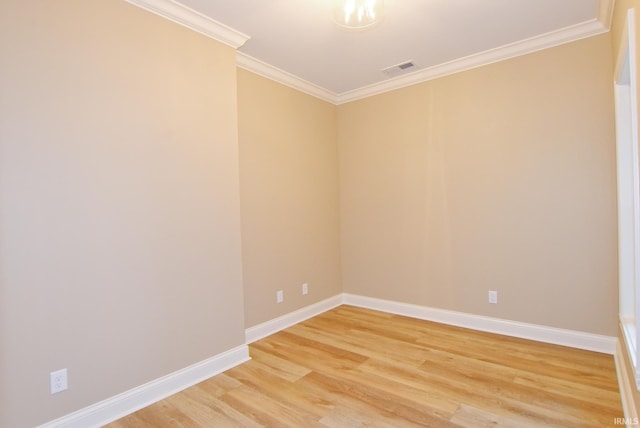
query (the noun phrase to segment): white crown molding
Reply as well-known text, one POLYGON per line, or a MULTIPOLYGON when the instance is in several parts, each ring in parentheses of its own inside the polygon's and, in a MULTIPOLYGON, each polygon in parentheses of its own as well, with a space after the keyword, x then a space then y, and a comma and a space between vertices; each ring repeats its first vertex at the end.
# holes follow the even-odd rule
POLYGON ((615 0, 600 0, 598 7, 598 15, 597 19, 606 30, 609 31, 611 26, 614 10, 615 4, 615 0))
POLYGON ((171 0, 123 0, 139 7, 165 18, 232 47, 236 49, 242 46, 250 37, 209 17, 183 5, 181 3, 171 0))
POLYGON ((242 345, 147 383, 115 396, 55 420, 39 426, 38 428, 87 428, 100 427, 136 411, 198 383, 249 360, 249 354, 247 345, 242 345))
MULTIPOLYGON (((559 30, 472 55, 357 89, 338 94, 300 78, 292 74, 238 51, 236 56, 237 66, 328 102, 338 105, 434 79, 545 49, 584 38, 607 32, 611 23, 615 0, 600 0, 598 4, 598 15, 596 19, 559 30)), ((210 18, 174 0, 123 0, 237 49, 241 47, 250 37, 236 30, 210 18)))
POLYGON ((344 304, 356 306, 450 325, 526 339, 615 355, 617 339, 613 337, 537 325, 464 313, 398 302, 344 293, 343 298, 344 304))
POLYGON ((598 19, 596 19, 489 50, 411 73, 357 89, 337 94, 311 83, 285 71, 238 51, 236 55, 237 66, 283 84, 300 91, 337 105, 380 94, 416 84, 512 58, 604 33, 609 30, 613 8, 614 0, 601 0, 599 4, 598 19))
POLYGON ((244 69, 302 92, 331 103, 336 104, 337 98, 336 94, 319 86, 302 79, 290 73, 273 66, 239 51, 236 54, 236 62, 237 66, 244 69))
MULTIPOLYGON (((559 30, 516 42, 421 70, 379 83, 339 94, 336 101, 338 105, 416 84, 512 58, 560 45, 607 32, 609 28, 597 19, 589 21, 559 30)), ((613 2, 611 0, 601 0, 601 4, 613 2)), ((600 8, 601 13, 605 14, 606 8, 600 8)))
POLYGON ((340 294, 284 315, 245 330, 246 343, 249 344, 280 331, 293 325, 320 314, 341 305, 343 303, 342 295, 340 294))

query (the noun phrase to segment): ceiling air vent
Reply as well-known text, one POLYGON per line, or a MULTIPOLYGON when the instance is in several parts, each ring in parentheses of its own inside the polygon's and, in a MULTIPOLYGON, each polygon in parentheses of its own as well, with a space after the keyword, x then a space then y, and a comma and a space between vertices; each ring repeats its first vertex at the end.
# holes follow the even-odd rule
POLYGON ((416 68, 414 63, 410 60, 411 61, 406 61, 402 63, 385 68, 380 70, 389 77, 395 77, 415 70, 416 68))

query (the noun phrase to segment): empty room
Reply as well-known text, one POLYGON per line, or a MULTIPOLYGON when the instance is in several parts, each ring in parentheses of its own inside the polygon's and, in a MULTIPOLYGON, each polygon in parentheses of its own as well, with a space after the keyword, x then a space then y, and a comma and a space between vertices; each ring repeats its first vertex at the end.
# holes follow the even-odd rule
POLYGON ((640 344, 640 173, 638 149, 639 3, 633 0, 0 0, 0 427, 439 427, 591 427, 639 425, 640 344))

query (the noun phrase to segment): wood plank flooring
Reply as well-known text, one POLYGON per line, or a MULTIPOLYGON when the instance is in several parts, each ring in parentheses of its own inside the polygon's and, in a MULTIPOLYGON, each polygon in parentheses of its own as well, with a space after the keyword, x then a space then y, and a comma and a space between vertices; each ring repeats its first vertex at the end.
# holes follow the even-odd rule
POLYGON ((107 426, 111 428, 178 427, 401 427, 599 427, 616 426, 615 419, 623 417, 613 356, 480 332, 348 306, 342 306, 249 345, 252 360, 126 417, 107 426))

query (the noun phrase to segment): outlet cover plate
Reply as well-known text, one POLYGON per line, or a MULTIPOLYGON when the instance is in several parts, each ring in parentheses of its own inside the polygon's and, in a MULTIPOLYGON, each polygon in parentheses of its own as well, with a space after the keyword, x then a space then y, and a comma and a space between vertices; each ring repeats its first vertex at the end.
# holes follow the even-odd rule
POLYGON ((498 295, 497 291, 490 290, 488 293, 488 300, 490 304, 497 304, 498 302, 498 295))
POLYGON ((63 391, 68 389, 67 372, 67 368, 59 370, 50 373, 50 393, 55 394, 63 391))

